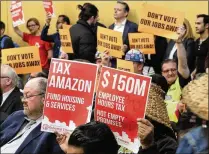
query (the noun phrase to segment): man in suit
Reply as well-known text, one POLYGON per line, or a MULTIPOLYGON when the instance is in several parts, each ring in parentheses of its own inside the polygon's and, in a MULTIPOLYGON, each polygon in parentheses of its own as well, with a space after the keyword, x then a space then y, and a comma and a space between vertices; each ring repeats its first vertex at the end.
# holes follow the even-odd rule
POLYGON ((18 77, 14 69, 12 68, 8 65, 1 64, 1 74, 0 78, 1 82, 0 81, 2 96, 1 94, 0 115, 0 123, 1 123, 11 114, 15 111, 24 109, 23 108, 23 106, 21 102, 20 96, 22 96, 22 94, 18 88, 17 87, 17 83, 18 77))
POLYGON ((118 1, 114 9, 114 13, 115 23, 114 23, 108 28, 122 33, 123 33, 123 51, 126 53, 130 48, 129 46, 128 33, 133 33, 138 32, 138 26, 137 24, 132 22, 128 20, 127 19, 129 12, 129 7, 127 3, 120 1, 118 1))
POLYGON ((24 154, 28 153, 39 154, 51 154, 55 153, 60 154, 65 153, 61 149, 59 145, 56 140, 56 135, 52 133, 44 132, 40 131, 42 119, 44 102, 44 98, 46 90, 47 83, 47 79, 40 77, 29 80, 24 87, 24 92, 22 100, 24 108, 24 110, 19 111, 15 112, 11 115, 3 122, 1 126, 0 137, 1 138, 0 143, 1 153, 7 153, 24 154))

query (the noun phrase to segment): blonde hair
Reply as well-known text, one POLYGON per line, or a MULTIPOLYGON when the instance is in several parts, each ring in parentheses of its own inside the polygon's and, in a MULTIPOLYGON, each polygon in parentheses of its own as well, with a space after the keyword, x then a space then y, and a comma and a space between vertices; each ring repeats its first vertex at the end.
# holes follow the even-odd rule
POLYGON ((193 38, 194 40, 194 37, 192 29, 190 24, 188 20, 184 18, 184 23, 183 24, 186 29, 186 34, 185 32, 184 39, 186 39, 193 38))

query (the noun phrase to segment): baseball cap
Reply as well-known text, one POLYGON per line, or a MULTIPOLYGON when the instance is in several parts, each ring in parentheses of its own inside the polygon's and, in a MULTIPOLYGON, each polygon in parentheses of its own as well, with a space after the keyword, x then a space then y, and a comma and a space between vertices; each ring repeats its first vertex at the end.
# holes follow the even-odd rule
POLYGON ((132 49, 128 51, 125 56, 125 60, 130 61, 144 63, 145 61, 145 59, 143 54, 140 50, 134 49, 132 49))

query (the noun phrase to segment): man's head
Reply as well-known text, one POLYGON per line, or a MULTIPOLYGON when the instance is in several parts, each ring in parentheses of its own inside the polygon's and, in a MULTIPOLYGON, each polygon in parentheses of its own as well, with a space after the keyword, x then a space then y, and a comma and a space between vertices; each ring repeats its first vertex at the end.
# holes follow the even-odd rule
POLYGON ((47 80, 48 77, 46 73, 42 72, 33 72, 32 74, 31 72, 29 79, 27 80, 30 80, 34 78, 41 77, 46 78, 47 80))
POLYGON ((167 59, 163 61, 162 64, 162 68, 161 66, 162 72, 162 74, 166 79, 169 85, 173 84, 176 80, 178 76, 177 71, 177 62, 175 60, 171 59, 167 59))
POLYGON ((128 4, 124 2, 117 2, 117 3, 114 8, 114 18, 117 20, 125 19, 128 15, 130 9, 129 8, 128 4))
POLYGON ((97 22, 99 17, 98 10, 96 6, 90 3, 87 4, 83 6, 82 5, 78 5, 78 7, 81 11, 79 15, 79 19, 83 20, 87 22, 91 25, 97 24, 95 23, 97 22))
POLYGON ((128 51, 125 56, 125 60, 130 61, 132 61, 134 66, 134 73, 141 74, 142 74, 145 60, 143 53, 141 51, 134 49, 132 49, 128 51))
POLYGON ((9 66, 10 65, 1 64, 1 79, 0 83, 2 92, 4 93, 8 91, 17 86, 17 83, 18 77, 14 69, 9 66))
POLYGON ((0 21, 0 36, 3 36, 5 31, 5 26, 4 22, 0 21))
POLYGON ((30 32, 31 34, 36 35, 40 28, 40 24, 38 20, 39 19, 34 18, 30 18, 27 22, 26 24, 27 28, 30 32))
POLYGON ((59 15, 59 16, 56 23, 56 28, 58 29, 62 29, 63 27, 62 26, 63 24, 70 25, 70 21, 69 17, 68 17, 65 15, 59 15))
POLYGON ((28 81, 25 86, 23 92, 23 99, 22 99, 24 110, 24 114, 29 118, 35 120, 39 118, 43 114, 44 98, 46 90, 47 84, 47 80, 46 78, 38 77, 39 78, 35 78, 28 81))
POLYGON ((82 154, 80 153, 87 154, 117 154, 118 150, 118 145, 113 133, 107 125, 103 123, 94 121, 96 122, 91 122, 80 126, 76 128, 70 136, 68 143, 68 148, 67 153, 82 154))
POLYGON ((202 35, 200 34, 207 33, 208 33, 209 25, 209 15, 201 14, 196 16, 198 17, 197 18, 195 23, 196 33, 202 35))

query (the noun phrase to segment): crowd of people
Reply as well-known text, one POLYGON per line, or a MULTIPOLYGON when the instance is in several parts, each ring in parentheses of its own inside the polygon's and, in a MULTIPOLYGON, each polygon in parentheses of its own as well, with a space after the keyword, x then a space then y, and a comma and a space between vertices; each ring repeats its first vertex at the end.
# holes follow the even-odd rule
MULTIPOLYGON (((41 123, 43 114, 44 102, 51 58, 56 58, 79 61, 97 64, 99 68, 98 75, 99 77, 102 66, 117 68, 117 63, 116 58, 110 56, 109 51, 101 52, 97 50, 97 30, 98 26, 107 27, 103 24, 98 22, 99 16, 99 11, 96 6, 90 3, 86 3, 77 6, 80 10, 77 23, 72 25, 69 18, 65 15, 59 15, 57 19, 56 26, 57 31, 52 34, 48 34, 48 30, 50 26, 51 18, 50 14, 46 14, 46 22, 42 30, 38 19, 32 17, 25 23, 29 33, 23 32, 16 26, 13 31, 31 46, 37 46, 39 50, 42 72, 35 72, 25 75, 16 74, 15 70, 8 65, 1 64, 1 74, 0 125, 0 145, 1 153, 16 153, 20 154, 33 153, 38 154, 45 153, 104 154, 133 153, 123 147, 119 146, 114 135, 109 127, 105 124, 94 120, 94 112, 95 102, 93 102, 91 122, 77 127, 72 133, 59 134, 59 132, 51 133, 41 131, 41 123), (59 31, 65 25, 71 25, 70 32, 73 50, 73 54, 62 52, 59 31)), ((189 20, 185 19, 183 25, 179 26, 177 30, 178 40, 168 40, 160 36, 155 36, 155 46, 156 54, 149 54, 145 55, 138 49, 130 49, 128 35, 128 33, 138 33, 138 25, 127 19, 129 14, 130 9, 127 3, 119 1, 114 8, 114 15, 115 21, 108 28, 122 33, 123 42, 122 49, 124 53, 122 59, 133 62, 134 73, 152 77, 152 82, 147 104, 145 118, 138 120, 138 137, 140 141, 140 146, 138 154, 181 154, 209 153, 208 146, 208 66, 209 44, 209 15, 203 14, 196 15, 195 28, 199 37, 195 40, 189 20)), ((17 47, 15 41, 9 36, 4 33, 6 28, 4 22, 0 20, 0 50, 17 47)), ((96 80, 97 87, 99 80, 96 80)))

